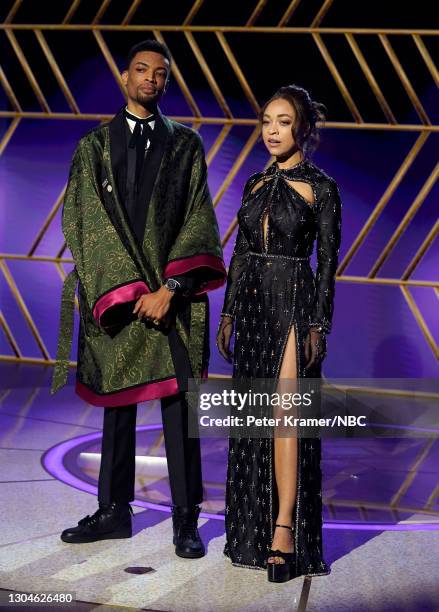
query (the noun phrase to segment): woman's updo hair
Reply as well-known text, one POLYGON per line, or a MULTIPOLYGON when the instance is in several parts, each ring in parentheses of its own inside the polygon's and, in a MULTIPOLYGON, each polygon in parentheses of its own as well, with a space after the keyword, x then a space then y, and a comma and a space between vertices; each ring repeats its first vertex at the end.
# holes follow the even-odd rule
POLYGON ((264 105, 261 110, 259 117, 262 122, 263 116, 269 104, 276 99, 284 99, 288 101, 296 111, 296 118, 292 129, 294 138, 297 145, 304 155, 310 155, 318 146, 320 139, 319 129, 316 125, 317 121, 324 122, 326 115, 326 108, 323 104, 312 100, 308 91, 300 86, 293 85, 290 85, 279 88, 276 92, 264 105))

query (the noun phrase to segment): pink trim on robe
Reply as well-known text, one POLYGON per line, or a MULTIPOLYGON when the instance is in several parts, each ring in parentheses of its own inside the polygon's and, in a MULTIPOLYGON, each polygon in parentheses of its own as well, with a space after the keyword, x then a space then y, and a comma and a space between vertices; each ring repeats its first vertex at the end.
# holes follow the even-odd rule
POLYGON ((194 295, 200 295, 224 285, 226 281, 227 273, 223 262, 221 258, 211 255, 205 254, 201 254, 186 258, 169 262, 165 268, 164 273, 164 277, 166 278, 182 274, 199 267, 210 267, 222 273, 223 277, 218 279, 214 279, 206 282, 206 284, 194 295))
POLYGON ((108 394, 97 394, 91 390, 81 382, 76 381, 75 391, 83 400, 95 406, 106 407, 112 407, 121 406, 156 399, 167 396, 173 395, 179 392, 177 379, 174 377, 167 380, 141 385, 132 389, 124 390, 108 394))
POLYGON ((131 301, 136 300, 142 295, 146 293, 150 293, 150 290, 144 281, 135 281, 110 291, 98 299, 93 309, 93 315, 98 324, 100 325, 101 318, 107 309, 113 306, 131 301))

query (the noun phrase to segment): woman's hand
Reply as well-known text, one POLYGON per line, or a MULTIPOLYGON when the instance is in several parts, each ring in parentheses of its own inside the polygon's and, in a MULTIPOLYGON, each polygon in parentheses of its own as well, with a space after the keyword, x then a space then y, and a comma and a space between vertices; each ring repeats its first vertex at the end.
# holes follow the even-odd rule
POLYGON ((304 342, 305 356, 307 362, 305 368, 309 368, 318 362, 323 360, 326 355, 326 338, 324 333, 311 327, 304 342))
POLYGON ((152 321, 155 325, 161 323, 169 310, 171 300, 174 294, 165 287, 162 286, 160 289, 154 292, 142 295, 137 301, 132 314, 137 314, 138 319, 145 318, 152 321))
POLYGON ((230 344, 231 337, 233 332, 233 318, 225 316, 221 320, 219 326, 216 341, 217 347, 219 351, 223 358, 230 362, 232 358, 232 353, 229 348, 230 344))

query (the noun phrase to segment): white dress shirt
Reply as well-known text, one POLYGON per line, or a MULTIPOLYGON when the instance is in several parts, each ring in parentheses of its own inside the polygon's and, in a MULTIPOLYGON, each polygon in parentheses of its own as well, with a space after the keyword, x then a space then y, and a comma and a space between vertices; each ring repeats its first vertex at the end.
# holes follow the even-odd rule
MULTIPOLYGON (((135 124, 136 122, 128 117, 126 117, 130 130, 132 133, 134 130, 135 124)), ((140 117, 136 115, 131 110, 130 112, 128 108, 126 105, 126 110, 139 119, 145 119, 144 117, 140 117)), ((154 120, 149 123, 151 129, 154 129, 155 125, 155 120, 154 120)), ((146 146, 145 148, 147 151, 150 145, 150 140, 148 139, 146 143, 146 146)), ((141 132, 143 132, 143 125, 141 125, 141 132)))

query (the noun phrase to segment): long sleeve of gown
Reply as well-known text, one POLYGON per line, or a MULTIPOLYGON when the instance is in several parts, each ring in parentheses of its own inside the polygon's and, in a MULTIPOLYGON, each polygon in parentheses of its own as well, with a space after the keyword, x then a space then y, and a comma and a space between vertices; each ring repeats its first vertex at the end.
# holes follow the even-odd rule
POLYGON ((321 326, 326 335, 330 333, 332 326, 332 321, 335 291, 335 281, 341 237, 341 228, 342 206, 338 187, 335 181, 331 179, 325 188, 317 214, 317 261, 315 298, 309 323, 310 327, 321 326))
POLYGON ((247 255, 249 248, 248 243, 241 228, 239 227, 231 260, 228 271, 227 282, 223 306, 221 314, 223 316, 227 316, 234 317, 235 313, 235 300, 241 277, 246 265, 247 255))

